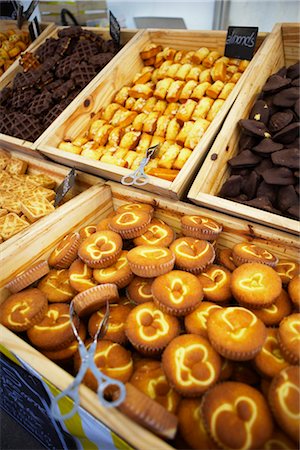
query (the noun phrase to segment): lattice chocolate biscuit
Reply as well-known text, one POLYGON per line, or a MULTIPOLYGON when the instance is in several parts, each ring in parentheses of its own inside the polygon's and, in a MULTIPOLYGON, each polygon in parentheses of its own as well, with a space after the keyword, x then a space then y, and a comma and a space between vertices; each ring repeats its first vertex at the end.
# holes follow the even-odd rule
POLYGON ((53 98, 58 101, 67 97, 71 91, 75 88, 75 84, 73 80, 71 79, 69 80, 68 80, 59 87, 54 90, 53 89, 52 96, 53 98))
POLYGON ((39 95, 35 97, 31 104, 29 108, 29 112, 34 115, 38 116, 43 112, 47 111, 50 107, 52 103, 52 96, 48 91, 44 91, 46 92, 43 92, 39 95))
POLYGON ((43 62, 54 55, 58 44, 58 40, 53 38, 48 38, 37 50, 35 53, 38 58, 41 62, 43 62))
POLYGON ((0 105, 4 105, 10 98, 12 93, 12 89, 9 87, 4 87, 0 93, 0 105))
POLYGON ((25 174, 28 165, 27 162, 20 159, 15 158, 11 158, 7 165, 5 170, 10 174, 13 175, 18 175, 25 174))
POLYGON ((14 213, 10 213, 0 218, 0 236, 5 240, 9 239, 11 237, 25 228, 29 225, 27 221, 21 218, 16 214, 14 213))
POLYGON ((14 91, 12 98, 12 105, 15 109, 19 109, 25 107, 23 106, 28 106, 28 105, 36 94, 37 93, 35 89, 27 89, 23 91, 20 90, 14 91))
POLYGON ((97 45, 87 40, 81 40, 76 46, 73 55, 79 58, 79 60, 84 61, 82 60, 88 61, 94 55, 98 53, 98 50, 97 45))
POLYGON ((42 132, 42 129, 40 124, 38 118, 21 113, 13 113, 6 116, 6 120, 8 120, 8 116, 12 127, 12 136, 19 137, 28 141, 33 142, 39 137, 42 132))
POLYGON ((63 29, 58 32, 58 37, 61 38, 65 37, 72 38, 78 37, 83 33, 83 29, 79 26, 74 26, 67 28, 63 29))
POLYGON ((56 68, 55 73, 58 78, 64 78, 68 77, 71 72, 79 61, 79 58, 74 57, 74 55, 72 55, 67 57, 60 61, 56 68))
POLYGON ((51 189, 55 188, 56 184, 56 181, 47 175, 45 174, 33 174, 27 176, 27 180, 39 186, 43 186, 49 189, 51 189))
POLYGON ((83 62, 75 68, 71 73, 71 77, 74 81, 76 85, 77 86, 82 88, 86 86, 91 79, 96 75, 96 71, 94 67, 91 65, 84 62, 83 62))
POLYGON ((55 210, 54 206, 47 199, 41 195, 33 195, 26 199, 21 202, 21 206, 23 214, 27 217, 30 222, 34 222, 39 219, 47 215, 55 210))

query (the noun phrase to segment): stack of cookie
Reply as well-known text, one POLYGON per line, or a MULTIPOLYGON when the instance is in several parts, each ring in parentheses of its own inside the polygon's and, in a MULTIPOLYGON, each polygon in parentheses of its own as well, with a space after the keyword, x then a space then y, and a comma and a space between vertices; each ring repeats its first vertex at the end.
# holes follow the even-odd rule
MULTIPOLYGON (((97 342, 95 363, 103 373, 125 383, 127 395, 119 409, 137 422, 164 438, 173 439, 178 430, 179 448, 208 449, 239 449, 296 448, 298 440, 298 421, 299 407, 297 394, 299 375, 300 289, 300 266, 292 261, 280 260, 265 248, 244 241, 229 249, 220 249, 217 241, 223 226, 210 218, 194 215, 182 216, 179 237, 164 221, 153 218, 154 208, 149 204, 131 203, 120 207, 99 223, 68 234, 53 250, 48 260, 38 263, 11 281, 7 286, 13 294, 0 305, 0 323, 17 332, 26 331, 29 341, 48 357, 65 366, 71 363, 77 373, 80 367, 80 357, 77 351, 78 346, 71 329, 68 303, 72 302, 77 315, 73 322, 88 348, 105 314, 107 300, 110 304, 109 324, 103 339, 97 342)), ((89 371, 82 381, 93 390, 97 390, 96 378, 89 371)), ((106 394, 108 398, 115 398, 117 392, 111 388, 106 394)))

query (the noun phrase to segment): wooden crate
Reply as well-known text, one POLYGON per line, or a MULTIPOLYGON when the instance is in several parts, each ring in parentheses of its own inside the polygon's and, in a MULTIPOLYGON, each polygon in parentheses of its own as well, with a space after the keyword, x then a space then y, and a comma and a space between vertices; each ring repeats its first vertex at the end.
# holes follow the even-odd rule
MULTIPOLYGON (((108 215, 114 208, 132 201, 144 202, 156 206, 155 217, 162 219, 177 231, 180 231, 180 219, 183 214, 201 214, 214 219, 223 225, 223 231, 218 239, 218 247, 222 248, 231 247, 242 240, 257 244, 271 251, 280 258, 286 258, 296 261, 298 257, 300 246, 293 235, 279 231, 275 231, 266 227, 192 205, 167 199, 131 188, 127 188, 114 182, 109 182, 104 186, 94 186, 77 198, 76 202, 67 204, 63 216, 62 213, 54 226, 37 226, 34 244, 27 239, 17 241, 16 246, 0 256, 0 263, 3 268, 0 278, 0 295, 2 300, 8 296, 8 290, 2 286, 10 280, 20 271, 24 269, 37 260, 48 257, 53 248, 67 232, 77 230, 85 224, 97 222, 108 215)), ((85 386, 81 386, 80 393, 80 405, 136 449, 148 449, 171 450, 169 445, 113 409, 108 412, 99 403, 96 394, 85 386)), ((70 375, 50 361, 14 334, 1 326, 2 345, 21 358, 40 374, 61 390, 65 389, 73 379, 70 375)))
MULTIPOLYGON (((26 51, 30 51, 45 40, 50 33, 52 32, 55 27, 55 23, 46 22, 42 22, 39 24, 41 29, 41 34, 27 47, 26 51)), ((6 80, 11 80, 11 74, 15 73, 15 69, 19 66, 19 56, 14 62, 0 77, 0 88, 6 85, 6 80)), ((1 31, 4 32, 10 29, 18 29, 16 20, 1 20, 0 25, 1 31)), ((28 22, 24 22, 22 25, 21 30, 28 31, 28 22)))
MULTIPOLYGON (((73 139, 87 129, 91 113, 97 112, 100 108, 109 104, 118 90, 125 85, 131 83, 134 75, 142 69, 143 65, 139 52, 150 43, 159 44, 181 50, 195 50, 202 46, 217 50, 223 54, 226 36, 226 31, 197 31, 175 30, 145 30, 134 43, 115 59, 109 70, 105 71, 98 79, 93 81, 85 92, 89 95, 79 97, 72 105, 47 131, 38 141, 37 148, 51 159, 69 165, 74 165, 82 170, 99 175, 110 180, 120 181, 123 176, 132 173, 129 169, 89 159, 80 155, 76 155, 57 149, 59 143, 64 139, 73 139)), ((142 187, 143 189, 166 196, 176 198, 181 198, 189 186, 196 171, 199 167, 229 110, 238 94, 243 84, 247 82, 248 75, 267 39, 265 33, 261 33, 258 38, 257 45, 259 49, 243 75, 227 99, 225 103, 192 153, 189 159, 173 182, 151 176, 149 183, 142 187)))
POLYGON ((249 114, 258 94, 261 90, 269 76, 283 66, 295 63, 300 57, 300 24, 283 23, 274 25, 273 30, 255 63, 251 74, 241 90, 238 101, 233 106, 219 134, 205 160, 188 194, 188 198, 196 204, 202 205, 247 219, 253 220, 263 224, 267 224, 279 229, 294 233, 298 233, 300 229, 298 221, 225 199, 217 196, 224 182, 228 179, 231 172, 226 162, 237 154, 240 134, 239 119, 248 118, 249 114), (212 159, 212 154, 217 155, 217 159, 212 159))
MULTIPOLYGON (((103 184, 104 181, 97 177, 76 170, 77 174, 75 184, 66 195, 65 202, 49 215, 32 224, 20 232, 0 244, 0 253, 5 254, 8 248, 14 249, 17 242, 22 241, 23 238, 28 239, 28 236, 34 237, 36 232, 37 227, 48 227, 49 221, 54 224, 59 216, 60 217, 64 212, 68 203, 71 202, 76 203, 79 195, 90 188, 90 187, 99 183, 103 184)), ((55 180, 58 186, 70 171, 69 168, 47 161, 38 159, 17 151, 10 151, 11 156, 25 161, 28 163, 27 174, 33 175, 36 174, 44 174, 55 180)))
MULTIPOLYGON (((32 155, 40 157, 36 151, 37 145, 48 133, 46 129, 43 134, 34 143, 18 138, 1 133, 0 134, 0 145, 5 148, 14 150, 17 149, 32 155)), ((122 54, 128 45, 132 44, 128 41, 134 40, 135 36, 142 32, 135 29, 121 30, 121 45, 126 46, 117 54, 122 54)), ((18 72, 22 71, 22 69, 18 64, 1 83, 0 81, 0 91, 11 83, 18 72)), ((53 25, 53 29, 41 40, 37 43, 33 43, 32 52, 36 51, 40 45, 44 43, 46 39, 52 37, 56 38, 59 30, 65 27, 57 27, 53 25)), ((89 30, 101 35, 102 35, 105 40, 111 39, 108 29, 97 27, 82 27, 86 30, 89 30)), ((86 96, 89 91, 88 89, 89 83, 78 95, 65 110, 67 111, 74 101, 81 103, 80 99, 86 96)), ((108 63, 90 83, 98 79, 101 73, 108 71, 112 65, 114 59, 108 63)), ((60 120, 63 120, 61 114, 52 124, 60 123, 60 120)))

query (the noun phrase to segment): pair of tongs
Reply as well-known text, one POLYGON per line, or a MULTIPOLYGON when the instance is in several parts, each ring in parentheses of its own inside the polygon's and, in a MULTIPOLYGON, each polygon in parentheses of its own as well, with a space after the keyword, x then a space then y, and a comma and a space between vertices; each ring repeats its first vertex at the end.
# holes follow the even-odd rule
POLYGON ((146 152, 146 156, 142 159, 140 164, 138 168, 131 174, 123 176, 120 182, 124 185, 133 185, 142 186, 148 183, 149 181, 149 176, 145 174, 144 170, 149 161, 153 156, 159 147, 161 145, 159 144, 153 146, 148 148, 146 152))
MULTIPOLYGON (((24 11, 24 9, 23 5, 19 2, 13 1, 14 7, 17 12, 17 23, 18 29, 21 29, 24 22, 29 20, 30 16, 31 16, 38 5, 38 1, 37 0, 33 0, 30 4, 26 11, 24 11)), ((29 30, 32 42, 38 36, 39 36, 41 32, 37 17, 35 17, 32 22, 29 23, 29 30), (33 25, 34 22, 34 27, 33 25), (35 30, 34 28, 35 25, 35 30)))
POLYGON ((106 307, 106 311, 104 317, 100 323, 96 333, 90 346, 87 350, 84 343, 80 337, 74 324, 73 319, 75 313, 72 301, 70 305, 70 319, 72 328, 77 341, 79 342, 78 349, 81 360, 81 366, 74 380, 68 388, 63 391, 57 396, 52 399, 51 406, 51 412, 54 418, 58 420, 64 419, 62 420, 68 419, 74 415, 78 410, 79 406, 79 387, 87 371, 90 370, 93 374, 97 381, 98 385, 97 395, 102 406, 109 408, 118 406, 124 401, 126 394, 126 390, 124 384, 117 380, 111 378, 102 373, 95 363, 94 358, 98 339, 102 339, 106 332, 109 318, 109 303, 107 300, 106 307), (63 415, 60 411, 59 406, 59 401, 66 397, 70 397, 73 399, 74 403, 71 411, 63 415), (119 395, 114 401, 107 401, 105 398, 105 390, 112 386, 118 387, 119 395))

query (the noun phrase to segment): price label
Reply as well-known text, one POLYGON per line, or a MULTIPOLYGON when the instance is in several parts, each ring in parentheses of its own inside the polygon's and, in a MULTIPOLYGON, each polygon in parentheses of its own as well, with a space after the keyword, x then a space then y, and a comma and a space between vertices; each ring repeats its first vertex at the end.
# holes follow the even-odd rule
POLYGON ((237 27, 229 26, 226 39, 225 51, 224 53, 226 57, 233 58, 251 60, 253 56, 256 44, 258 29, 258 27, 237 27))
POLYGON ((74 186, 76 177, 76 173, 74 168, 72 168, 72 169, 59 186, 56 192, 56 195, 54 204, 55 208, 62 200, 70 189, 74 186))
POLYGON ((118 21, 111 11, 109 11, 110 32, 110 34, 112 38, 119 47, 120 44, 120 29, 121 29, 120 25, 118 21))

